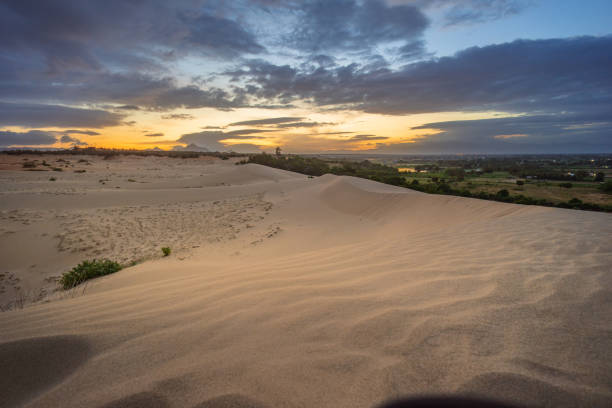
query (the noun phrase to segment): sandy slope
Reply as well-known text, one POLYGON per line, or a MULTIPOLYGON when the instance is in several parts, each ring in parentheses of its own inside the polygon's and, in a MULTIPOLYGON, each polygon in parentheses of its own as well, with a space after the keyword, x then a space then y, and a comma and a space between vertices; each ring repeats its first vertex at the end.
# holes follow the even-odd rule
POLYGON ((94 248, 118 256, 155 250, 164 238, 187 248, 161 260, 151 253, 150 260, 88 284, 86 291, 24 308, 0 314, 0 398, 9 405, 84 407, 156 406, 167 407, 367 407, 396 396, 430 393, 455 393, 484 395, 526 405, 603 407, 612 405, 612 220, 608 214, 513 205, 447 196, 433 196, 354 178, 329 176, 314 179, 253 165, 239 166, 221 162, 197 163, 142 162, 141 171, 135 168, 138 159, 125 158, 109 167, 94 163, 93 170, 136 175, 143 183, 121 182, 119 190, 71 175, 65 186, 74 186, 81 199, 74 201, 72 195, 41 193, 29 174, 12 172, 1 197, 2 254, 12 261, 10 272, 36 286, 29 262, 60 266, 87 253, 74 238, 98 239, 108 227, 113 231, 94 248), (156 180, 142 168, 164 168, 165 180, 156 180), (40 237, 43 227, 65 238, 40 237), (65 225, 62 213, 74 223, 65 225), (58 251, 65 242, 71 250, 58 251))

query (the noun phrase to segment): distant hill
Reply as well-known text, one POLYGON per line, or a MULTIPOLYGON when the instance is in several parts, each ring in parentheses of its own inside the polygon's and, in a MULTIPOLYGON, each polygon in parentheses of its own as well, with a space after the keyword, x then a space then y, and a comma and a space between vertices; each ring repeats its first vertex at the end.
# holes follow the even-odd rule
POLYGON ((206 148, 192 143, 185 147, 181 146, 174 146, 172 150, 176 151, 180 151, 201 152, 210 152, 210 150, 206 148))

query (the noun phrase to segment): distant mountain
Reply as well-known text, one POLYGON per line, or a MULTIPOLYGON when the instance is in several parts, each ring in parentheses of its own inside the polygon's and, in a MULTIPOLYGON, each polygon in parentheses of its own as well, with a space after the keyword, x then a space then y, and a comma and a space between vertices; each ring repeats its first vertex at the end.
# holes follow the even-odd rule
POLYGON ((0 151, 50 151, 54 151, 67 150, 64 148, 44 147, 40 148, 34 147, 0 147, 0 151))

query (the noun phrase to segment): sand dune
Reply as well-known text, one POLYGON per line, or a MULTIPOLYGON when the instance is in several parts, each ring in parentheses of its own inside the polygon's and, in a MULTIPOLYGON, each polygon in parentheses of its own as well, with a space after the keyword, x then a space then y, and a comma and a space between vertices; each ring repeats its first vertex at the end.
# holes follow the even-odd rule
POLYGON ((394 397, 435 393, 484 396, 526 406, 601 407, 612 406, 612 220, 608 214, 515 205, 446 196, 434 196, 359 179, 327 175, 315 179, 254 165, 237 166, 219 161, 178 163, 124 158, 117 164, 93 163, 79 186, 66 179, 83 199, 74 204, 69 194, 41 192, 42 176, 8 171, 1 181, 12 187, 2 192, 1 245, 6 273, 32 285, 42 285, 35 278, 54 276, 83 256, 133 257, 145 253, 146 261, 113 275, 91 281, 84 292, 65 297, 48 287, 42 301, 0 315, 0 396, 7 406, 52 407, 370 407, 394 397), (122 182, 119 189, 98 185, 99 171, 135 175, 148 183, 122 182), (176 253, 165 259, 154 253, 163 241, 177 247, 176 253), (154 181, 144 169, 164 167, 167 180, 154 181))

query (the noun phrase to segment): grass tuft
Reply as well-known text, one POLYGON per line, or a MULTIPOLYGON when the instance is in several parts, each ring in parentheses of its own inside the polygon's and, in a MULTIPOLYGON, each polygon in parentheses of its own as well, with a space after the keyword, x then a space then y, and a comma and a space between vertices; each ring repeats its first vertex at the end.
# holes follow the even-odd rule
POLYGON ((118 263, 107 259, 99 260, 93 259, 95 260, 85 260, 79 264, 70 271, 63 274, 59 281, 64 289, 69 289, 74 287, 87 280, 114 273, 122 269, 121 265, 118 263))
POLYGON ((162 247, 161 249, 164 257, 166 257, 170 255, 171 253, 171 248, 169 247, 162 247))

